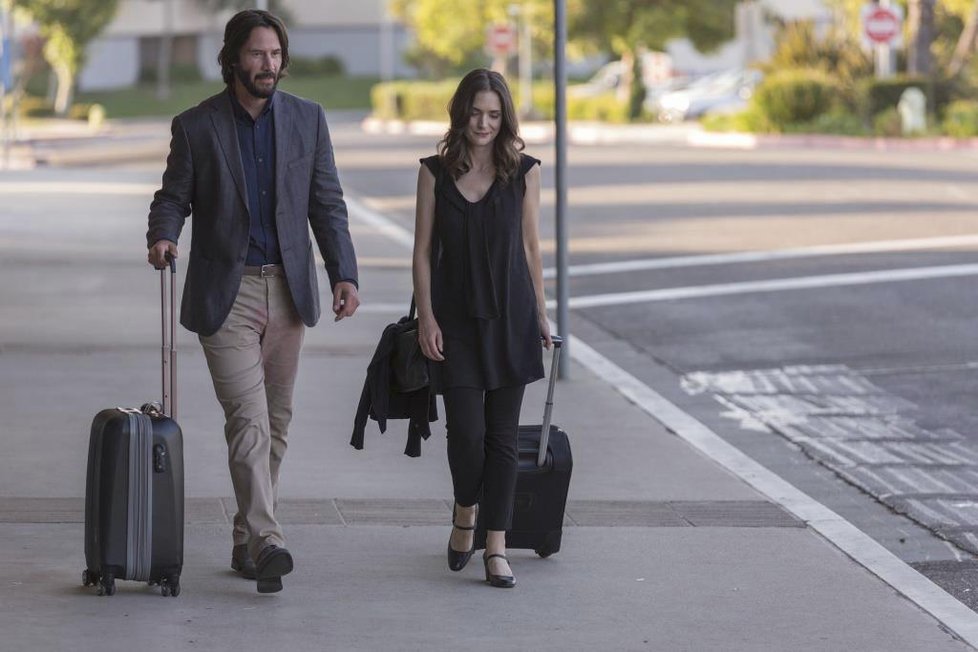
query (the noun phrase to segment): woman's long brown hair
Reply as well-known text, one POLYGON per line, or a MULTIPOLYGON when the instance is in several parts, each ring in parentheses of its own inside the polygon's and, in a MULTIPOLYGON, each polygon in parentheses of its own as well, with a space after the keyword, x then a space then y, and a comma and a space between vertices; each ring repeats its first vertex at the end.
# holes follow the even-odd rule
POLYGON ((438 147, 443 165, 456 180, 470 170, 471 163, 468 150, 469 144, 465 135, 476 96, 481 91, 493 91, 499 97, 502 109, 500 128, 493 142, 493 160, 496 170, 496 178, 503 184, 508 183, 516 174, 520 165, 520 153, 526 145, 518 134, 518 120, 511 94, 503 76, 496 72, 485 69, 474 69, 462 79, 449 104, 450 127, 438 147))

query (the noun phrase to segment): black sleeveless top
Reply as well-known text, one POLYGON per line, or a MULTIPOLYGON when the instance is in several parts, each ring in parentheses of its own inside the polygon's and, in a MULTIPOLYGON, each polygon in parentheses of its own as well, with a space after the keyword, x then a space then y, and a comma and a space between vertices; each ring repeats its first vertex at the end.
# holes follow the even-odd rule
POLYGON ((480 388, 487 390, 530 383, 544 376, 535 293, 523 245, 522 212, 526 172, 540 161, 523 153, 518 173, 505 185, 497 179, 479 202, 470 202, 462 195, 450 173, 443 169, 439 155, 420 160, 435 176, 435 210, 431 258, 431 289, 433 313, 442 331, 445 361, 430 363, 433 389, 440 394, 452 387, 480 388))

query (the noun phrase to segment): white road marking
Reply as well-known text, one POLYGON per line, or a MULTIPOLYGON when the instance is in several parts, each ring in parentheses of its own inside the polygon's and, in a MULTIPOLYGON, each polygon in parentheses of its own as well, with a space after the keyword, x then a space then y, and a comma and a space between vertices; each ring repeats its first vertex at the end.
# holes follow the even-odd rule
MULTIPOLYGON (((593 373, 669 430, 801 520, 854 560, 939 621, 972 647, 978 647, 978 615, 840 516, 767 469, 724 440, 696 419, 676 406, 576 337, 569 336, 568 347, 573 359, 593 373)), ((382 215, 373 213, 367 219, 378 224, 394 227, 391 232, 406 231, 382 215)), ((362 204, 350 202, 351 214, 363 219, 362 204)), ((391 238, 406 246, 412 246, 402 238, 391 238)))
MULTIPOLYGON (((951 265, 884 270, 875 271, 786 278, 732 283, 681 287, 574 297, 569 300, 569 309, 576 309, 650 302, 665 301, 766 292, 886 283, 978 275, 978 264, 951 265)), ((556 301, 548 301, 548 307, 555 307, 556 301)))
POLYGON ((345 199, 350 213, 355 213, 360 220, 366 223, 377 231, 409 249, 413 249, 413 233, 380 213, 369 208, 361 201, 348 195, 345 199))
POLYGON ((43 182, 5 181, 0 183, 0 195, 23 194, 52 195, 72 194, 89 195, 117 195, 140 196, 152 196, 159 188, 158 184, 114 182, 77 182, 57 181, 43 182))
MULTIPOLYGON (((812 257, 921 250, 978 245, 978 234, 967 235, 864 242, 846 244, 826 245, 778 250, 741 252, 656 258, 569 266, 568 273, 571 277, 598 275, 660 269, 670 269, 700 266, 763 262, 812 257)), ((556 272, 554 268, 545 268, 544 278, 555 278, 556 272)))
POLYGON ((764 467, 721 438, 704 425, 577 338, 571 336, 568 345, 573 358, 671 431, 797 517, 850 557, 942 623, 968 644, 978 647, 978 615, 843 518, 764 467))

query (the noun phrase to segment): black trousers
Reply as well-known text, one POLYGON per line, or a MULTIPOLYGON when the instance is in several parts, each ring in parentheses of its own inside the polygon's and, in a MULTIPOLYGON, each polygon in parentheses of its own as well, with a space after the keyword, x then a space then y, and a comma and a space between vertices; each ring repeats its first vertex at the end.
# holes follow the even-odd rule
POLYGON ((479 504, 482 518, 487 530, 501 531, 508 530, 511 525, 518 462, 517 439, 519 417, 525 386, 520 385, 487 391, 473 388, 453 388, 445 390, 443 397, 445 406, 448 441, 448 458, 452 476, 456 503, 464 507, 479 504))

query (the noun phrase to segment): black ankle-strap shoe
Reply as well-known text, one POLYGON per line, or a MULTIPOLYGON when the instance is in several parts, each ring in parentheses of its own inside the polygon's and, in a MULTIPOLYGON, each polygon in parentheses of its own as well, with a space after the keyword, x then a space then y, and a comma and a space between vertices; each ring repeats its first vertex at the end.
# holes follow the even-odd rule
MULTIPOLYGON (((466 566, 474 552, 474 540, 471 548, 466 551, 457 551, 452 548, 450 537, 447 550, 447 555, 448 565, 451 571, 460 571, 466 566)), ((455 510, 453 506, 453 511, 452 522, 453 528, 464 531, 474 531, 476 526, 460 526, 455 524, 455 510)))
POLYGON ((512 576, 496 575, 491 573, 489 569, 489 560, 493 558, 498 558, 502 559, 508 563, 508 559, 505 555, 497 554, 483 555, 485 570, 486 580, 491 586, 501 588, 513 588, 516 584, 515 578, 512 576))

